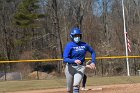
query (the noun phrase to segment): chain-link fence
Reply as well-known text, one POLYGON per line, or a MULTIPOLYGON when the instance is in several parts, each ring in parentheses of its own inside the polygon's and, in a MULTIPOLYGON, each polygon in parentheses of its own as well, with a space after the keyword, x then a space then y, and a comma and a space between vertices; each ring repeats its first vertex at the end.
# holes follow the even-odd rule
MULTIPOLYGON (((36 80, 43 79, 50 79, 55 78, 64 77, 64 74, 65 64, 64 64, 62 59, 48 59, 46 60, 29 60, 11 61, 1 61, 0 68, 0 80, 33 80, 38 79, 36 80), (61 72, 59 71, 60 69, 61 68, 61 72), (62 64, 60 67, 60 63, 62 64), (60 68, 58 68, 59 66, 60 68)), ((127 66, 126 57, 124 56, 122 57, 114 57, 116 58, 110 57, 97 57, 96 64, 96 70, 91 70, 87 68, 86 70, 86 74, 89 76, 127 76, 127 72, 128 70, 127 66)), ((129 57, 129 72, 131 76, 134 76, 139 75, 140 67, 140 61, 139 56, 133 56, 129 57)), ((87 58, 86 62, 87 61, 91 59, 92 58, 87 58)))

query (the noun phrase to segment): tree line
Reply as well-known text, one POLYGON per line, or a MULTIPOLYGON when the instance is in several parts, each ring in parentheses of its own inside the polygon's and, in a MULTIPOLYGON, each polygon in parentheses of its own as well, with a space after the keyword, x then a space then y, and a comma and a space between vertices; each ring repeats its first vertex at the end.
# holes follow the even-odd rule
MULTIPOLYGON (((121 0, 0 0, 0 56, 0 60, 8 60, 31 59, 37 59, 58 58, 62 58, 63 54, 63 50, 66 43, 70 40, 69 35, 71 27, 77 25, 81 28, 83 35, 82 40, 90 44, 95 50, 98 56, 114 56, 125 55, 125 46, 124 39, 123 26, 122 11, 121 0)), ((140 33, 139 29, 140 29, 140 0, 124 0, 125 10, 126 22, 126 26, 129 38, 131 42, 131 48, 132 52, 128 55, 139 55, 140 51, 139 47, 140 43, 140 38, 139 40, 140 33)), ((14 63, 7 64, 10 70, 17 68, 23 69, 19 67, 24 64, 14 63)), ((31 70, 34 70, 37 63, 26 63, 25 66, 31 68, 31 70)), ((61 70, 63 63, 59 62, 55 64, 58 71, 61 70)), ((1 68, 4 64, 0 64, 1 68)), ((42 64, 44 63, 39 63, 42 64)))

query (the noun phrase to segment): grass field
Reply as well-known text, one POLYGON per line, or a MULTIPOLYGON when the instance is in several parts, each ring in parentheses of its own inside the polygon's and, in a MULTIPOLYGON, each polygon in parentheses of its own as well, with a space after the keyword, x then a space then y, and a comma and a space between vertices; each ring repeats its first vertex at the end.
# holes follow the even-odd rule
MULTIPOLYGON (((55 88, 60 88, 65 87, 66 81, 65 83, 65 78, 56 78, 58 79, 54 79, 40 80, 28 80, 30 81, 25 80, 21 81, 1 81, 0 84, 0 93, 2 93, 10 91, 20 91, 25 90, 23 91, 28 90, 36 90, 55 88)), ((127 84, 140 83, 140 76, 129 76, 131 77, 123 76, 119 76, 115 77, 88 77, 87 86, 96 86, 105 85, 120 84, 127 84)))

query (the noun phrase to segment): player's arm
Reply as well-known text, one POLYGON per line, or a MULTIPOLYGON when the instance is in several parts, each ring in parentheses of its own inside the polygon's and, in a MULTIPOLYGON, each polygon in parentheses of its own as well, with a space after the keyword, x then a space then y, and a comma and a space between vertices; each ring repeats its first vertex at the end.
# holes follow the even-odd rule
POLYGON ((70 56, 71 49, 72 49, 70 45, 68 44, 67 44, 64 50, 63 57, 65 63, 74 63, 75 59, 71 59, 70 56))
POLYGON ((92 58, 92 61, 90 65, 91 67, 91 69, 96 69, 95 60, 96 62, 96 54, 92 47, 88 45, 87 46, 88 50, 91 54, 92 58))

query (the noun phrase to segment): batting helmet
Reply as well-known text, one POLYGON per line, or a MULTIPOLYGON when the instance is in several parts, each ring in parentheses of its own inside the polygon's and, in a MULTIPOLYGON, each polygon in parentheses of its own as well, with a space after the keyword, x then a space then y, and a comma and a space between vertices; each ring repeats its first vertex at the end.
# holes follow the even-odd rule
POLYGON ((73 39, 75 35, 80 34, 81 36, 79 37, 83 37, 82 36, 81 30, 77 27, 73 28, 72 27, 70 35, 71 39, 73 39))

